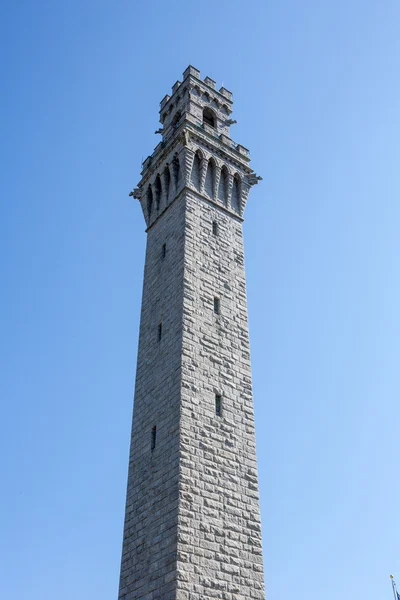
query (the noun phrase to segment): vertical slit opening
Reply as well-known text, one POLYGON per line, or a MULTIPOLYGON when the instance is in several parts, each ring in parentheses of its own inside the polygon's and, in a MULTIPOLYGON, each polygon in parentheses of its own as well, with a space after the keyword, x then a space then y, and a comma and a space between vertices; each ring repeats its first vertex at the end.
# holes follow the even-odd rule
POLYGON ((153 426, 151 433, 151 448, 152 452, 155 448, 156 446, 156 426, 153 426))
POLYGON ((215 400, 215 413, 217 417, 220 417, 221 415, 221 395, 217 394, 216 393, 215 400))

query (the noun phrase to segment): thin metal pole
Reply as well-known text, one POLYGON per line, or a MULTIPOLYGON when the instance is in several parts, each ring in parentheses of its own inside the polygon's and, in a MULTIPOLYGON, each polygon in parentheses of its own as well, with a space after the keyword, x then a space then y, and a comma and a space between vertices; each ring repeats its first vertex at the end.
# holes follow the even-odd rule
POLYGON ((391 578, 392 584, 393 593, 394 597, 394 600, 398 600, 397 597, 397 591, 395 582, 393 578, 391 578))

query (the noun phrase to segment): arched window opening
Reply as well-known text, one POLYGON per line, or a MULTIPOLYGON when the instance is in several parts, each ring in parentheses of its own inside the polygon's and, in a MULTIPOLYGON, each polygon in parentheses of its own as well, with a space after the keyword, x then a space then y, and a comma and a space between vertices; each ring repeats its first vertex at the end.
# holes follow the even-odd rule
POLYGON ((211 159, 208 163, 207 167, 205 183, 205 193, 211 198, 213 198, 214 176, 215 171, 214 164, 212 160, 211 159))
POLYGON ((171 177, 169 167, 167 166, 164 172, 164 179, 166 194, 166 200, 167 204, 168 204, 170 197, 171 191, 170 186, 171 188, 171 177))
POLYGON ((226 207, 227 203, 227 198, 228 176, 228 172, 225 166, 223 166, 221 170, 221 174, 218 189, 218 200, 224 204, 226 207))
POLYGON ((155 198, 156 210, 158 211, 160 207, 161 193, 161 182, 160 177, 161 176, 157 175, 154 186, 155 188, 154 194, 155 198))
POLYGON ((191 183, 194 188, 198 190, 200 190, 200 186, 201 166, 201 158, 199 154, 200 153, 196 153, 194 159, 191 174, 191 183))
POLYGON ((215 128, 215 116, 213 112, 210 108, 206 107, 203 111, 203 123, 204 123, 214 128, 215 128))
POLYGON ((234 177, 232 189, 231 204, 232 209, 237 212, 239 213, 240 211, 240 179, 237 173, 234 177))
POLYGON ((147 207, 148 217, 150 218, 152 210, 153 201, 153 197, 152 190, 151 186, 149 186, 147 192, 147 207))
POLYGON ((172 162, 172 172, 174 180, 175 188, 175 190, 178 190, 180 181, 180 167, 179 160, 177 156, 176 155, 172 162))
POLYGON ((173 118, 172 122, 171 124, 173 128, 176 128, 178 125, 178 123, 182 115, 181 111, 178 111, 173 118))

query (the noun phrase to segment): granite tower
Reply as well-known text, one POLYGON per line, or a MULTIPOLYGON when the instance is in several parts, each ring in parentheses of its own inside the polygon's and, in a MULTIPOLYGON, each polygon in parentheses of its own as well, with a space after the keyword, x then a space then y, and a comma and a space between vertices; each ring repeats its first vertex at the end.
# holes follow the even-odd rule
POLYGON ((147 243, 137 367, 119 596, 119 600, 261 600, 265 598, 264 589, 258 488, 242 230, 243 215, 250 188, 260 180, 250 167, 248 150, 230 138, 232 94, 207 76, 203 81, 198 70, 189 66, 161 103, 160 116, 162 140, 143 164, 142 178, 132 195, 140 201, 147 227, 147 243))

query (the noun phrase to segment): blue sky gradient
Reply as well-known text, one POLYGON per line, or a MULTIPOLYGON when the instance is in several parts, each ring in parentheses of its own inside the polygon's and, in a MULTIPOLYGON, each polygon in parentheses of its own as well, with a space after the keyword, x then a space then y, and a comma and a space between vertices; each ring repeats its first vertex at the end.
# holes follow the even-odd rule
POLYGON ((9 600, 109 600, 117 595, 145 244, 144 222, 139 204, 127 195, 139 180, 141 162, 156 146, 159 102, 190 63, 234 93, 233 138, 250 149, 253 168, 265 179, 252 190, 245 216, 245 245, 266 579, 269 600, 391 599, 389 573, 400 576, 399 392, 400 370, 399 196, 400 6, 397 0, 249 0, 144 2, 71 0, 67 3, 22 0, 2 5, 1 114, 2 118, 0 247, 1 255, 0 396, 2 400, 2 492, 0 496, 0 596, 9 600))

